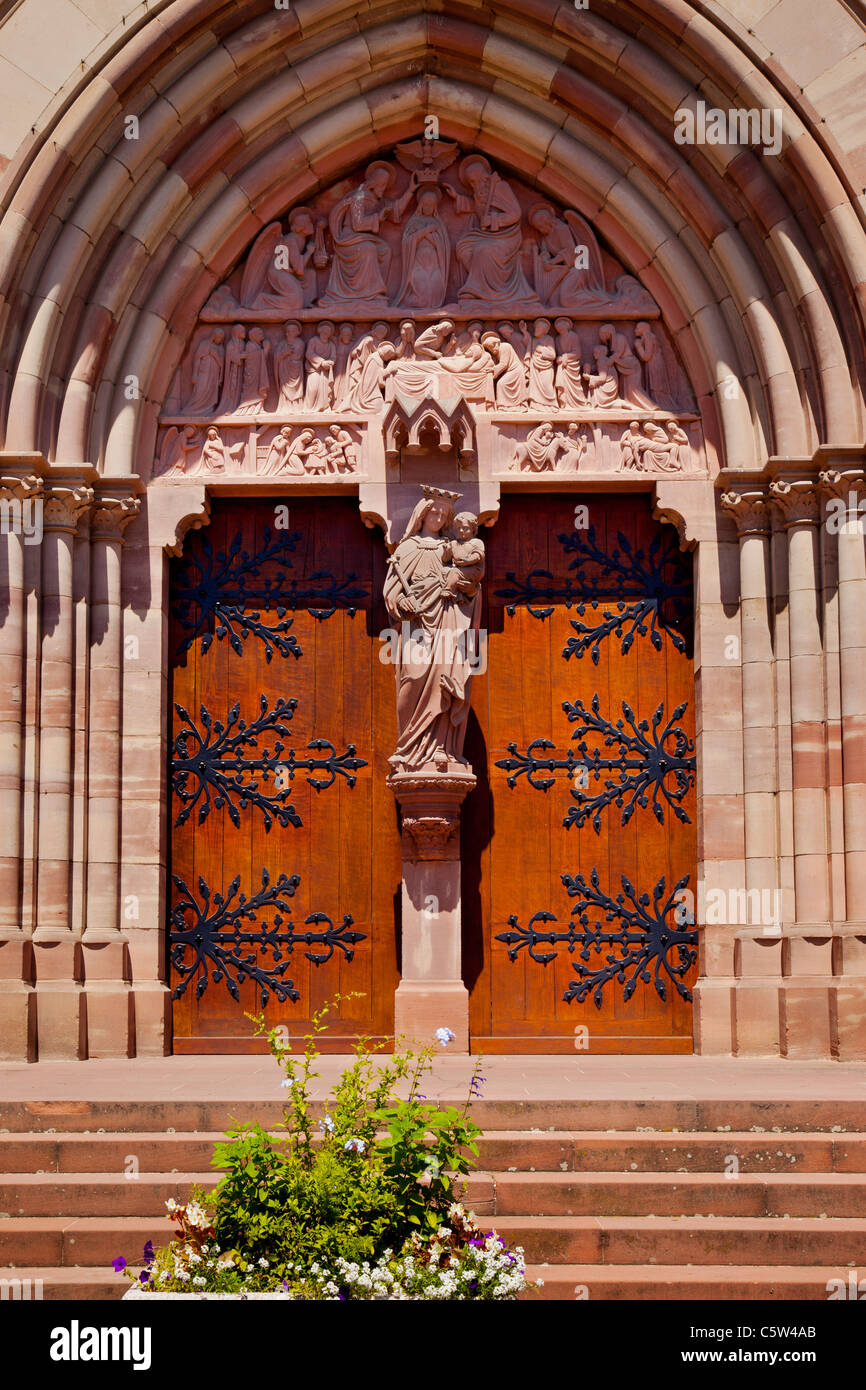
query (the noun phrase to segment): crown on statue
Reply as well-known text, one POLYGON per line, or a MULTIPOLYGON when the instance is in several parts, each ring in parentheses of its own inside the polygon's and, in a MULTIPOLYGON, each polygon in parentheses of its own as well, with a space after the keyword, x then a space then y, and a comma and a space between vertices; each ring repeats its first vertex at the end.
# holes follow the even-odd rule
POLYGON ((426 499, 443 499, 451 502, 455 502, 461 498, 463 494, 450 491, 426 485, 422 485, 421 491, 426 499))

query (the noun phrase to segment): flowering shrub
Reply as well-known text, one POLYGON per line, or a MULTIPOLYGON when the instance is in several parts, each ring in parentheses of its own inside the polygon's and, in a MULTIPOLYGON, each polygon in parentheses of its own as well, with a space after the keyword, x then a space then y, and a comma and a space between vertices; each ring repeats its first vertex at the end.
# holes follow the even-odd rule
MULTIPOLYGON (((316 1016, 302 1056, 294 1056, 275 1029, 268 1033, 269 1047, 285 1073, 288 1103, 284 1113, 285 1133, 273 1137, 257 1124, 235 1125, 215 1148, 213 1162, 224 1174, 212 1195, 195 1192, 187 1205, 167 1204, 178 1225, 173 1242, 157 1252, 148 1244, 138 1282, 148 1291, 279 1292, 296 1299, 509 1299, 526 1287, 522 1250, 509 1251, 495 1233, 483 1233, 458 1202, 455 1186, 477 1161, 479 1128, 468 1116, 469 1104, 481 1093, 480 1061, 474 1069, 464 1109, 433 1106, 418 1090, 423 1074, 430 1067, 434 1047, 377 1058, 380 1047, 362 1040, 323 1108, 311 1099, 318 1050, 315 1042, 333 1003, 316 1016), (409 1090, 405 1099, 396 1093, 403 1082, 409 1090)), ((454 1039, 449 1029, 439 1029, 436 1038, 443 1045, 454 1039)), ((267 1031, 262 1017, 255 1019, 257 1036, 267 1031)), ((125 1268, 122 1256, 114 1268, 125 1268)))

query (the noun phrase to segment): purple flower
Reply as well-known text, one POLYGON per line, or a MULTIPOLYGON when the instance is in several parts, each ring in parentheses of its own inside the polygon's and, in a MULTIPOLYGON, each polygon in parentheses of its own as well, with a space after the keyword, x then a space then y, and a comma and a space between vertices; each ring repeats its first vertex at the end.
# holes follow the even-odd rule
POLYGON ((113 1270, 118 1273, 123 1272, 127 1266, 127 1262, 125 1258, 119 1255, 113 1262, 113 1270))
POLYGON ((142 1285, 146 1285, 151 1279, 151 1275, 148 1270, 142 1270, 138 1277, 139 1281, 142 1285))
POLYGON ((143 1252, 143 1258, 147 1266, 150 1266, 153 1262, 155 1258, 155 1250, 152 1241, 148 1240, 145 1244, 143 1252))

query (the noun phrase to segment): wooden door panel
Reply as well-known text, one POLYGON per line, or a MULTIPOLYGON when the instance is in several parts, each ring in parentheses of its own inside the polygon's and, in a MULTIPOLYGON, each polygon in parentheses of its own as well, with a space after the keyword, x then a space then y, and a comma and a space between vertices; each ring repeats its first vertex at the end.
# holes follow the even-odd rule
POLYGON ((175 1051, 258 1051, 246 1013, 261 1013, 299 1040, 317 1009, 338 992, 348 997, 331 1016, 323 1047, 346 1051, 359 1034, 385 1039, 393 1035, 393 997, 397 982, 400 849, 394 798, 381 793, 395 736, 393 672, 379 661, 376 634, 387 624, 380 598, 385 549, 380 537, 362 526, 353 499, 292 499, 289 532, 275 530, 275 499, 214 501, 210 526, 191 537, 172 571, 172 783, 170 976, 173 990, 175 1051), (195 756, 204 741, 207 774, 200 777, 195 756))
POLYGON ((664 878, 662 908, 682 875, 695 892, 696 838, 690 560, 677 551, 675 532, 654 522, 645 496, 587 497, 544 495, 504 497, 499 520, 488 534, 487 606, 488 668, 473 684, 470 756, 485 772, 464 810, 464 957, 471 998, 472 1045, 481 1050, 573 1051, 576 1026, 588 1029, 588 1051, 691 1051, 691 1004, 676 987, 688 988, 695 975, 694 934, 670 909, 657 923, 652 890, 664 878), (681 703, 686 707, 674 723, 685 744, 670 735, 660 755, 679 747, 681 771, 643 786, 622 788, 622 777, 638 778, 657 763, 652 718, 661 706, 661 731, 681 703), (590 895, 585 925, 574 916, 580 875, 590 895), (643 908, 630 904, 622 877, 650 899, 643 908), (575 531, 575 507, 587 505, 591 530, 575 531), (581 800, 574 795, 575 763, 587 765, 581 800), (622 892, 635 920, 624 920, 616 900, 622 892), (679 937, 658 955, 658 942, 675 930, 679 937), (586 998, 575 998, 591 974, 594 987, 586 998), (611 978, 601 979, 611 957, 618 965, 611 978), (539 941, 537 933, 559 933, 556 941, 539 941), (641 957, 637 971, 624 952, 641 957), (630 743, 620 741, 618 720, 630 743), (679 793, 666 800, 664 786, 679 793), (533 918, 536 936, 526 937, 533 918))

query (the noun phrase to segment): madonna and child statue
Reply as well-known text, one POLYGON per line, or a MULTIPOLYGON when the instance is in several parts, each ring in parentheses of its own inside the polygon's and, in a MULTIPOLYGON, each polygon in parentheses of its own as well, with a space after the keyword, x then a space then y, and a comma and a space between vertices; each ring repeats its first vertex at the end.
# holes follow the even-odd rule
POLYGON ((479 669, 480 643, 481 582, 485 571, 485 549, 478 535, 478 518, 469 511, 454 513, 460 494, 426 486, 390 559, 383 597, 397 635, 394 645, 397 691, 398 744, 390 763, 394 774, 451 774, 463 779, 472 775, 464 755, 471 677, 479 669))

